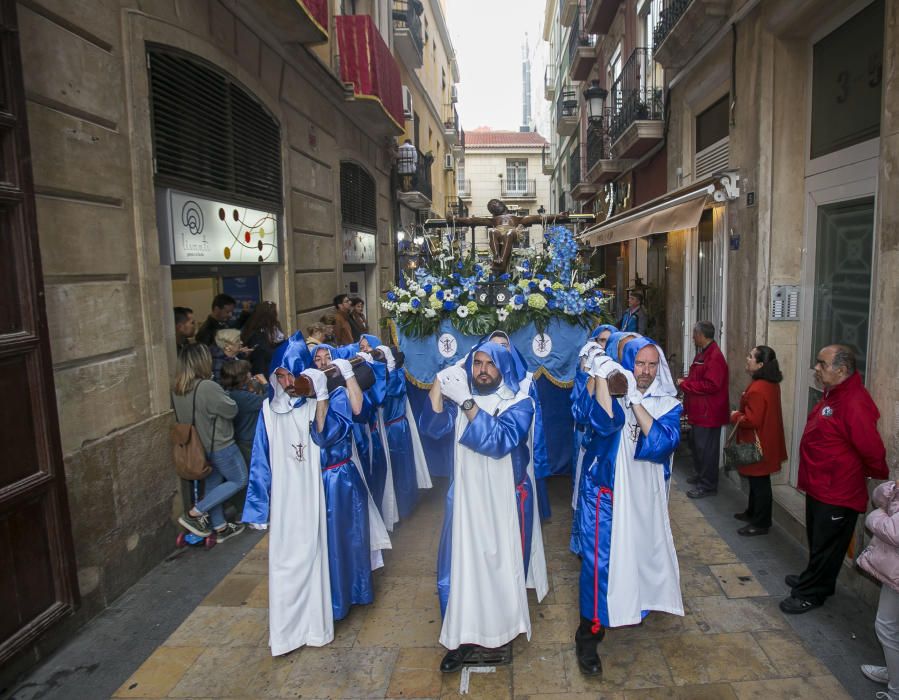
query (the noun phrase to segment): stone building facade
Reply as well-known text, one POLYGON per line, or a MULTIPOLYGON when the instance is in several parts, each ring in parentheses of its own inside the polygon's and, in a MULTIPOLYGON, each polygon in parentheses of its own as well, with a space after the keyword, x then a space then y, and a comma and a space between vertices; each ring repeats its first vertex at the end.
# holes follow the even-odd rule
MULTIPOLYGON (((257 298, 276 301, 285 333, 301 328, 330 309, 333 296, 353 278, 356 292, 374 300, 394 279, 392 170, 395 166, 395 140, 404 129, 399 68, 391 53, 395 28, 389 3, 360 3, 355 16, 338 15, 343 3, 217 0, 119 0, 4 2, 5 49, 21 51, 21 100, 26 107, 40 260, 31 255, 23 261, 43 269, 43 289, 34 286, 36 310, 45 306, 59 426, 49 410, 34 417, 61 445, 47 458, 58 465, 52 486, 69 511, 49 523, 51 545, 47 560, 7 570, 10 586, 25 589, 29 571, 44 565, 55 583, 45 599, 20 604, 0 643, 0 661, 11 674, 41 658, 72 630, 101 610, 172 550, 181 498, 171 463, 168 435, 172 420, 169 391, 176 358, 172 307, 190 298, 202 299, 194 314, 202 322, 214 291, 227 291, 235 276, 250 281, 257 298), (278 226, 264 230, 242 221, 229 250, 186 262, 171 253, 173 225, 160 205, 172 190, 200 201, 273 214, 278 226), (197 149, 231 154, 234 182, 217 190, 217 172, 199 172, 209 164, 186 163, 176 179, 162 176, 162 109, 152 84, 169 58, 189 67, 193 88, 169 84, 168 100, 185 89, 182 130, 206 130, 208 137, 197 149), (274 137, 273 179, 255 175, 265 158, 251 129, 247 143, 227 142, 215 93, 201 93, 208 110, 196 109, 196 93, 224 84, 232 120, 260 114, 274 137), (277 258, 241 252, 252 235, 268 236, 258 249, 276 242, 277 258)), ((25 479, 7 500, 0 494, 0 516, 13 517, 31 481, 25 479)), ((370 323, 376 328, 379 305, 369 303, 370 323)), ((4 434, 6 442, 26 438, 4 434)))
MULTIPOLYGON (((811 370, 817 348, 836 341, 857 346, 865 382, 881 411, 880 427, 892 469, 899 460, 899 407, 895 373, 887 352, 899 339, 894 310, 897 299, 896 176, 897 142, 897 6, 881 0, 846 3, 752 0, 692 0, 688 3, 653 0, 561 0, 561 6, 550 0, 563 27, 546 31, 549 38, 583 32, 570 54, 569 78, 582 77, 574 94, 588 138, 603 146, 585 174, 596 199, 584 199, 601 220, 583 239, 598 248, 593 259, 624 276, 624 287, 643 288, 649 299, 662 299, 653 333, 662 340, 677 370, 686 369, 693 355, 690 328, 700 318, 714 322, 731 369, 731 403, 735 406, 748 381, 743 370, 745 354, 755 345, 768 344, 777 352, 785 378, 781 386, 789 459, 774 481, 777 518, 799 538, 804 538, 804 496, 797 490, 798 446, 808 410, 819 395, 811 370), (602 119, 590 120, 587 87, 600 87, 602 119), (664 188, 647 199, 639 181, 656 180, 661 167, 664 188)), ((865 595, 877 595, 862 577, 846 576, 865 595)), ((850 555, 865 543, 862 528, 850 555)))

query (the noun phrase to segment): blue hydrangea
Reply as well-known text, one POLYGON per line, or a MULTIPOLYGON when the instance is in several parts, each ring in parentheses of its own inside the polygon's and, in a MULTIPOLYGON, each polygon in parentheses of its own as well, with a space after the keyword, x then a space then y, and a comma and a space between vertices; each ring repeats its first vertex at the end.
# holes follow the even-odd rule
POLYGON ((421 302, 418 298, 414 298, 411 302, 411 307, 416 309, 420 307, 421 306, 421 302))

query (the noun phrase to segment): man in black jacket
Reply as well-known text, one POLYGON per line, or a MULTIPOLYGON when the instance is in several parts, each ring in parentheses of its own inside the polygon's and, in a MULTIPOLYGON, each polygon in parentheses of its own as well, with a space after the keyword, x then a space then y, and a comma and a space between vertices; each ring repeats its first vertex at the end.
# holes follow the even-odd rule
POLYGON ((196 334, 196 342, 209 346, 214 343, 216 333, 220 330, 232 327, 231 319, 236 303, 235 299, 227 294, 222 293, 216 295, 212 302, 211 312, 196 334))

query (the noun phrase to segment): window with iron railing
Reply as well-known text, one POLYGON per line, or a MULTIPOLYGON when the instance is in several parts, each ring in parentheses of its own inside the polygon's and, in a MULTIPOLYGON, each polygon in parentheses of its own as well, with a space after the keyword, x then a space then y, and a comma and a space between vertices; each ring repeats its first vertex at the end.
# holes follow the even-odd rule
POLYGON ((612 158, 610 145, 611 141, 609 135, 608 126, 611 115, 611 110, 605 110, 603 120, 601 124, 590 124, 587 133, 587 154, 586 171, 589 173, 596 164, 602 160, 608 160, 612 158))
POLYGON ((659 12, 659 19, 653 31, 653 45, 657 46, 666 38, 693 0, 662 0, 662 6, 659 12))
POLYGON ((581 163, 580 144, 575 144, 573 147, 568 160, 568 166, 569 186, 572 189, 582 182, 581 163))
POLYGON ((583 6, 578 11, 577 17, 573 23, 569 33, 568 50, 568 60, 569 66, 573 63, 578 48, 585 48, 594 47, 596 40, 595 35, 590 34, 585 30, 586 20, 586 12, 583 6))
POLYGON ((578 116, 578 100, 577 91, 569 87, 567 87, 561 91, 557 101, 557 115, 558 119, 567 119, 578 116))
POLYGON ((420 0, 393 0, 392 18, 395 29, 407 29, 417 49, 419 55, 423 55, 423 47, 421 15, 424 9, 420 0))
POLYGON ((399 187, 401 192, 418 192, 431 199, 432 195, 431 166, 434 160, 432 156, 426 156, 416 149, 407 149, 400 147, 396 169, 400 179, 399 187))
POLYGON ((529 180, 510 182, 504 180, 501 185, 501 198, 526 198, 530 199, 536 197, 536 180, 533 179, 529 180))
POLYGON ((653 61, 651 48, 636 48, 622 68, 620 76, 612 85, 608 96, 613 113, 609 130, 613 142, 619 138, 631 124, 639 120, 662 120, 664 110, 662 69, 653 61))

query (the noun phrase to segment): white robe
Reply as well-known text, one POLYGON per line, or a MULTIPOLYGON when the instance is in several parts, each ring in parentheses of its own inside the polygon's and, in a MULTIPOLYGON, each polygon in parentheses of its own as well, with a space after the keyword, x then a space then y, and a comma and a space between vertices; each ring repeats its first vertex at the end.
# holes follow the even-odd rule
MULTIPOLYGON (((502 646, 524 631, 530 640, 531 626, 529 616, 512 461, 510 454, 495 460, 459 444, 459 440, 469 422, 461 409, 456 417, 451 567, 449 595, 439 641, 445 647, 455 650, 460 644, 469 643, 491 648, 502 646)), ((473 397, 479 408, 493 415, 523 400, 530 401, 526 393, 512 394, 506 389, 507 400, 501 399, 499 393, 473 397)))
POLYGON ((268 437, 271 472, 271 495, 269 519, 269 618, 271 654, 277 655, 285 654, 303 645, 322 646, 334 639, 334 626, 329 573, 326 505, 320 465, 320 448, 310 439, 309 426, 315 415, 316 401, 308 398, 303 404, 286 413, 275 413, 267 400, 262 409, 268 437), (303 459, 299 461, 297 446, 301 446, 303 459))
MULTIPOLYGON (((664 477, 663 465, 634 458, 637 443, 630 438, 636 419, 624 399, 617 399, 625 413, 626 423, 621 433, 615 469, 614 499, 608 589, 609 622, 611 627, 638 624, 642 618, 641 611, 655 610, 683 616, 684 612, 679 579, 679 569, 668 513, 668 484, 664 477)), ((665 415, 680 402, 672 396, 647 396, 641 404, 655 418, 665 415)))

